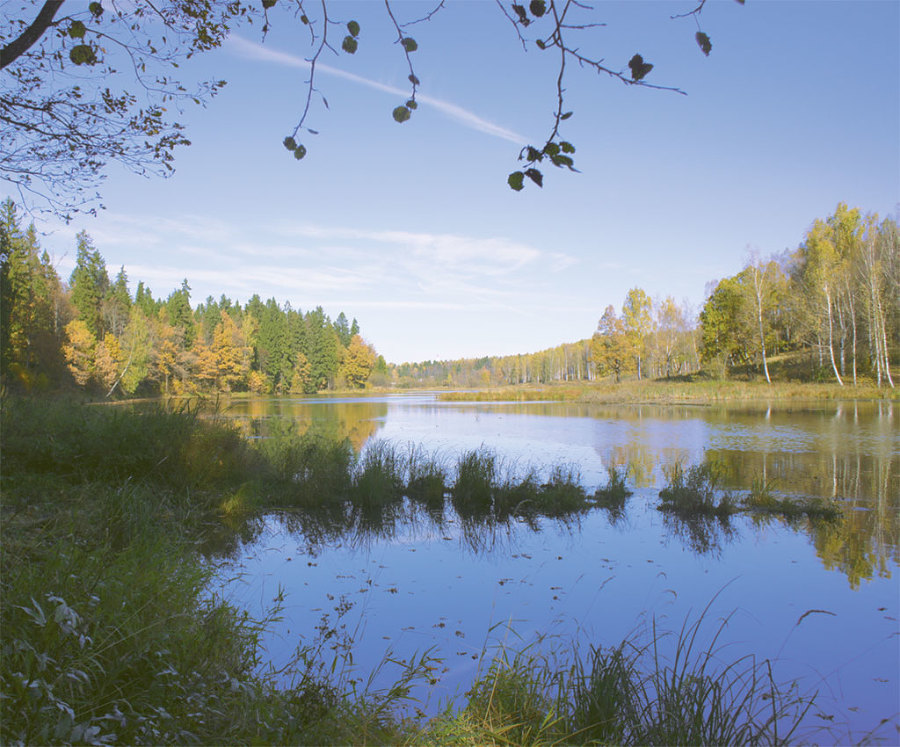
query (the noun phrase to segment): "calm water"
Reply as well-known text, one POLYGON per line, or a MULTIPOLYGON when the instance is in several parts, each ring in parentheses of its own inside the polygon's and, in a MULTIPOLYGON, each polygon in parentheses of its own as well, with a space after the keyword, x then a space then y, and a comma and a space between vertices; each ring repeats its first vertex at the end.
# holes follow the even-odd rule
MULTIPOLYGON (((442 659, 439 684, 422 693, 426 712, 463 693, 477 671, 482 653, 504 643, 519 649, 543 636, 543 650, 561 649, 576 639, 584 646, 613 644, 656 621, 658 629, 677 631, 688 615, 694 619, 710 604, 703 627, 710 637, 725 616, 723 660, 749 653, 773 660, 778 682, 797 681, 802 692, 819 694, 807 718, 806 738, 820 742, 859 741, 871 734, 875 741, 897 743, 900 706, 900 591, 896 579, 900 525, 900 408, 884 403, 747 406, 594 406, 557 403, 442 403, 429 394, 352 398, 236 400, 227 411, 249 435, 263 438, 287 418, 300 429, 348 439, 360 450, 372 439, 420 445, 449 459, 483 445, 495 451, 511 471, 576 464, 588 490, 606 482, 609 467, 626 466, 633 493, 620 517, 598 509, 567 522, 514 523, 476 529, 462 526, 450 511, 439 518, 412 513, 367 532, 313 530, 292 514, 266 516, 231 553, 222 570, 231 599, 258 614, 283 593, 282 619, 266 638, 267 656, 277 666, 289 660, 298 645, 311 643, 322 622, 353 641, 354 672, 364 679, 386 655, 403 658, 430 648, 442 659), (739 493, 761 479, 786 496, 835 498, 844 506, 843 519, 829 525, 736 517, 727 525, 689 526, 655 510, 666 466, 698 464, 711 459, 727 468, 727 488, 739 493)), ((387 684, 398 670, 387 664, 375 681, 387 684)))

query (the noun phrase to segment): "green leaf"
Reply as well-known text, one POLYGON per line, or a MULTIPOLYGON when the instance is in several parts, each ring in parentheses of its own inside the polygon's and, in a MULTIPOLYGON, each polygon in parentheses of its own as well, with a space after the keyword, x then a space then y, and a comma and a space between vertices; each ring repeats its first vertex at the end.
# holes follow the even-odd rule
POLYGON ((401 40, 401 43, 407 53, 415 52, 418 48, 417 42, 411 37, 406 37, 401 40))
POLYGON ((264 9, 268 9, 273 7, 276 3, 276 0, 262 0, 262 5, 264 9))
POLYGON ((353 54, 357 51, 358 47, 358 41, 352 36, 348 35, 344 37, 342 44, 342 49, 349 54, 353 54))
POLYGON ((560 120, 563 121, 568 119, 573 115, 573 111, 570 111, 565 113, 560 116, 560 120))
POLYGON ((90 12, 95 18, 101 16, 103 12, 103 8, 101 2, 91 2, 88 7, 90 12))
POLYGON ((640 81, 653 69, 653 65, 645 62, 640 54, 635 54, 630 60, 628 64, 631 71, 632 79, 635 81, 640 81))
POLYGON ((301 144, 296 147, 297 148, 293 151, 295 159, 300 160, 305 157, 307 153, 307 149, 301 144))
POLYGON ((530 21, 527 16, 526 10, 522 5, 516 4, 512 4, 512 10, 518 15, 520 23, 524 26, 529 25, 530 21))
POLYGON ((699 31, 694 35, 698 45, 706 56, 709 56, 712 48, 711 42, 709 36, 703 32, 699 31))
POLYGON ((410 74, 408 77, 409 81, 415 86, 416 86, 420 85, 420 81, 414 74, 410 74))
POLYGON ((301 22, 305 25, 309 25, 309 21, 308 16, 302 14, 300 18, 301 22))
POLYGON ((347 29, 353 37, 357 37, 360 32, 360 26, 358 22, 354 20, 352 20, 347 23, 347 29))
POLYGON ((544 147, 543 152, 548 155, 552 157, 557 155, 560 150, 560 146, 552 142, 548 142, 544 147))
POLYGON ((295 140, 292 136, 288 136, 284 138, 283 143, 284 147, 290 151, 295 151, 297 148, 297 144, 295 140))
POLYGON ((561 141, 560 146, 563 153, 571 154, 575 152, 575 147, 570 143, 565 141, 561 141))
POLYGON ((411 99, 406 102, 406 107, 412 110, 418 109, 417 108, 417 103, 415 100, 411 99))
POLYGON ((568 156, 562 155, 558 155, 551 158, 552 163, 558 167, 567 166, 570 170, 574 170, 573 167, 574 163, 573 159, 568 156))
POLYGON ((542 159, 542 155, 538 150, 531 146, 527 146, 526 151, 526 156, 528 161, 531 162, 538 161, 542 159))
POLYGON ((542 173, 538 170, 534 168, 530 168, 523 173, 536 184, 540 187, 542 187, 542 173))
POLYGON ((535 43, 536 43, 536 45, 539 49, 544 50, 546 49, 546 45, 544 41, 540 39, 537 39, 535 43))
POLYGON ((397 123, 402 123, 410 119, 411 114, 410 110, 407 106, 403 105, 395 108, 392 113, 393 118, 397 123))
POLYGON ((68 34, 71 38, 75 39, 79 39, 85 37, 86 28, 83 22, 79 21, 73 21, 70 26, 68 30, 68 34))
POLYGON ((532 14, 537 17, 541 17, 545 14, 546 10, 546 5, 545 0, 531 0, 529 7, 532 14))
POLYGON ((509 174, 507 182, 511 189, 515 191, 521 191, 524 186, 524 173, 520 171, 517 171, 509 174))
POLYGON ((98 60, 95 51, 91 46, 84 44, 80 44, 73 47, 70 51, 69 56, 71 61, 77 65, 81 65, 85 64, 90 65, 96 64, 98 60))

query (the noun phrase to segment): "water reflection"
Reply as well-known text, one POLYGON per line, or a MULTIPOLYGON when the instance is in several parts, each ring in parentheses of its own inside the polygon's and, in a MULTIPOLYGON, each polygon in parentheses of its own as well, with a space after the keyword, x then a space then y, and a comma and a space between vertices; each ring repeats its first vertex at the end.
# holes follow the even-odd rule
POLYGON ((314 399, 266 398, 234 399, 221 415, 234 421, 245 435, 252 438, 264 438, 274 435, 271 429, 280 427, 279 422, 289 421, 295 424, 299 435, 309 434, 336 441, 348 440, 356 451, 360 451, 368 440, 372 438, 383 425, 388 412, 387 401, 366 398, 344 399, 322 397, 314 399))
MULTIPOLYGON (((428 452, 458 453, 488 444, 506 458, 528 465, 569 460, 582 466, 590 489, 601 484, 613 470, 626 468, 629 485, 651 491, 665 485, 664 468, 676 464, 716 463, 724 468, 724 488, 741 495, 759 481, 784 497, 835 499, 844 509, 840 520, 831 523, 768 517, 755 519, 758 526, 776 521, 810 537, 823 566, 846 575, 853 589, 872 577, 888 577, 900 560, 900 442, 897 411, 892 402, 800 403, 717 405, 593 405, 550 402, 446 403, 420 393, 409 395, 366 398, 250 399, 232 401, 225 413, 254 439, 279 438, 289 420, 300 433, 314 433, 330 439, 348 439, 357 453, 375 436, 401 444, 415 443, 428 452)), ((445 501, 449 499, 459 520, 458 532, 467 546, 474 549, 491 545, 513 525, 539 525, 524 510, 508 516, 504 506, 464 501, 432 486, 425 477, 421 483, 410 482, 407 500, 416 506, 415 518, 438 533, 447 519, 445 501)), ((411 513, 400 504, 362 505, 352 508, 328 507, 325 520, 317 512, 300 519, 313 544, 347 540, 348 525, 358 532, 359 542, 398 536, 397 524, 410 521, 411 513)), ((732 529, 718 521, 689 525, 670 515, 665 526, 696 552, 715 555, 735 537, 732 529)), ((622 522, 625 511, 614 506, 606 508, 610 523, 622 522)))

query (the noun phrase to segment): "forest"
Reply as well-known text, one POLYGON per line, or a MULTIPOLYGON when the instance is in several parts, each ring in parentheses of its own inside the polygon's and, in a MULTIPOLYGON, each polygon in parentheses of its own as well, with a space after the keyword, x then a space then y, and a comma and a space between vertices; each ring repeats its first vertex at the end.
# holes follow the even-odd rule
POLYGON ((773 378, 770 365, 777 361, 780 378, 856 384, 860 380, 894 388, 891 355, 900 348, 900 235, 896 219, 883 219, 840 203, 830 217, 814 220, 798 248, 766 259, 754 254, 736 275, 709 282, 707 298, 699 312, 669 296, 654 299, 638 286, 628 291, 620 311, 607 304, 591 337, 534 353, 447 361, 389 364, 360 334, 359 323, 340 312, 333 321, 319 305, 308 312, 254 294, 244 305, 223 295, 192 305, 188 279, 164 298, 156 298, 141 280, 132 295, 124 266, 112 279, 101 254, 84 231, 77 236, 75 268, 67 282, 60 278, 48 253, 42 250, 34 224, 23 229, 15 202, 7 198, 0 212, 0 301, 3 310, 0 349, 3 386, 32 392, 77 386, 107 397, 247 392, 279 395, 371 387, 476 387, 563 382, 681 377, 703 371, 718 379, 733 376, 773 378))
POLYGON ((47 252, 41 251, 35 226, 21 230, 15 204, 9 199, 3 204, 0 231, 2 246, 2 365, 5 384, 30 391, 75 385, 107 395, 189 395, 208 392, 307 393, 336 388, 362 388, 374 371, 386 370, 386 363, 360 335, 356 318, 349 322, 343 311, 332 321, 320 306, 305 313, 271 299, 264 302, 256 294, 243 306, 223 295, 192 306, 188 280, 162 299, 139 281, 132 296, 124 266, 111 281, 104 259, 85 232, 78 234, 75 269, 66 284, 59 277, 47 252))

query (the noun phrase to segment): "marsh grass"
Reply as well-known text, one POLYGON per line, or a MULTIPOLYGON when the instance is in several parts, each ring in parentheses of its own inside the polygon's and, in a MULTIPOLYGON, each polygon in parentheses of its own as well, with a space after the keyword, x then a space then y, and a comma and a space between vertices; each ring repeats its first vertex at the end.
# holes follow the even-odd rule
POLYGON ((800 695, 794 685, 777 686, 770 661, 757 662, 752 656, 731 658, 720 641, 729 621, 727 617, 716 626, 708 624, 709 607, 695 621, 688 618, 675 633, 660 631, 654 621, 648 633, 637 632, 613 647, 591 647, 585 657, 575 648, 548 654, 541 641, 513 652, 504 646, 485 660, 485 669, 468 691, 466 707, 438 716, 417 744, 615 744, 619 745, 742 744, 788 744, 814 700, 800 695))
POLYGON ((634 380, 617 383, 607 380, 577 385, 563 384, 503 386, 470 392, 448 392, 438 395, 442 401, 475 401, 498 402, 557 401, 602 404, 658 403, 658 404, 808 400, 840 400, 849 398, 860 400, 897 399, 900 395, 897 390, 888 390, 876 387, 873 382, 862 382, 856 387, 840 386, 835 383, 823 383, 788 381, 777 381, 770 385, 763 381, 746 381, 710 377, 701 373, 679 378, 634 380))
POLYGON ((597 506, 607 509, 612 513, 622 514, 627 500, 633 493, 627 486, 625 478, 626 470, 612 465, 608 470, 608 479, 606 485, 597 488, 593 496, 594 501, 597 506))
POLYGON ((720 488, 723 476, 722 468, 715 462, 707 462, 690 466, 686 472, 680 461, 663 469, 668 483, 659 493, 660 501, 659 509, 684 517, 695 516, 712 516, 725 519, 739 510, 729 494, 721 492, 720 488))
POLYGON ((407 474, 406 493, 410 500, 426 509, 431 517, 442 519, 448 486, 448 470, 444 460, 436 455, 426 454, 422 446, 410 445, 407 461, 407 474))
POLYGON ((818 498, 809 498, 796 500, 776 497, 774 484, 768 483, 761 479, 756 479, 753 483, 751 489, 743 501, 744 508, 754 514, 771 515, 778 515, 790 522, 794 522, 805 516, 812 520, 835 521, 842 515, 841 509, 836 503, 818 498))

